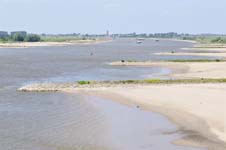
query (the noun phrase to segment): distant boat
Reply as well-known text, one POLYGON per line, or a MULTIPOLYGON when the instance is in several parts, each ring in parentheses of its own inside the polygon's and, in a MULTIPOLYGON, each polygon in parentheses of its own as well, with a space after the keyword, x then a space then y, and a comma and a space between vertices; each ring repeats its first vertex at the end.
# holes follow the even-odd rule
POLYGON ((159 39, 154 40, 157 42, 159 42, 159 39))
POLYGON ((142 41, 138 40, 135 42, 138 44, 142 44, 142 41))

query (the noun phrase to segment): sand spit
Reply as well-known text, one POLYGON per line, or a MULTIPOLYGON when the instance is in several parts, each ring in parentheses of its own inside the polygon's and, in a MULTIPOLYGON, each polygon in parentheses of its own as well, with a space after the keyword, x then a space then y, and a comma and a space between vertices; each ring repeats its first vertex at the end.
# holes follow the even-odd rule
MULTIPOLYGON (((18 91, 29 92, 53 92, 64 91, 76 89, 83 89, 100 88, 119 87, 134 87, 139 85, 137 84, 115 84, 110 82, 108 83, 99 82, 88 84, 82 85, 75 82, 76 83, 38 83, 30 84, 23 86, 22 87, 18 89, 18 91)), ((138 86, 142 86, 145 84, 141 84, 138 86)))

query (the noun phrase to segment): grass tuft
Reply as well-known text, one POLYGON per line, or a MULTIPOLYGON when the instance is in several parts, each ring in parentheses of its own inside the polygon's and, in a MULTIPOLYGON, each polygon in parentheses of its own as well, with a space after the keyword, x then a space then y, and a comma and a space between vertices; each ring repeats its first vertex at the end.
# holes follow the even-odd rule
POLYGON ((78 81, 77 83, 81 85, 86 85, 92 83, 89 81, 78 81))

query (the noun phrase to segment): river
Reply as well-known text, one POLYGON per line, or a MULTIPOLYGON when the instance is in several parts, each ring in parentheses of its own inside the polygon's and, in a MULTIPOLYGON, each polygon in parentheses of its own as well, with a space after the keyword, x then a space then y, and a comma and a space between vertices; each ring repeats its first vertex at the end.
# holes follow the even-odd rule
MULTIPOLYGON (((154 40, 146 40, 141 44, 137 44, 134 39, 120 39, 110 42, 91 45, 80 45, 57 47, 44 47, 0 49, 0 149, 5 150, 100 150, 148 150, 152 149, 171 150, 191 150, 195 148, 178 146, 171 144, 172 141, 181 137, 180 133, 168 134, 163 133, 172 132, 176 130, 176 126, 170 123, 167 119, 160 115, 155 113, 140 110, 134 106, 124 106, 111 101, 83 95, 59 93, 29 93, 17 92, 16 89, 26 84, 38 82, 67 82, 81 80, 113 80, 155 78, 171 72, 168 68, 148 67, 124 67, 108 66, 109 62, 121 60, 157 60, 174 59, 178 56, 156 56, 152 53, 176 51, 184 47, 192 47, 193 43, 164 40, 157 42, 154 40)), ((186 55, 185 59, 190 59, 186 55)))

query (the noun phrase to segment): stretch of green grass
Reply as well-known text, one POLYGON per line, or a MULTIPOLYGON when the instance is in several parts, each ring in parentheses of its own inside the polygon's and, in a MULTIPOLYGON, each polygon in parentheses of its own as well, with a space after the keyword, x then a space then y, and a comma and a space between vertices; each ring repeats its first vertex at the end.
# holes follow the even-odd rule
POLYGON ((117 81, 113 81, 113 83, 124 84, 132 84, 130 83, 137 84, 143 83, 148 84, 166 84, 183 83, 226 83, 226 78, 216 79, 198 78, 200 79, 171 79, 167 80, 157 79, 153 79, 137 80, 127 80, 117 81))
POLYGON ((204 36, 190 37, 185 37, 182 39, 187 40, 191 40, 196 41, 203 44, 226 44, 226 36, 222 36, 224 35, 220 36, 204 36))
POLYGON ((160 79, 153 79, 137 80, 127 80, 111 81, 78 81, 77 83, 80 85, 85 85, 100 84, 110 84, 114 85, 121 84, 169 84, 184 83, 188 83, 186 84, 193 83, 226 83, 226 78, 213 79, 205 78, 199 78, 197 79, 170 79, 166 80, 160 79))
POLYGON ((44 42, 66 42, 70 41, 83 40, 96 40, 94 39, 87 38, 75 36, 41 36, 41 40, 44 42))
MULTIPOLYGON (((64 36, 58 35, 54 36, 53 34, 53 36, 49 36, 45 35, 46 36, 40 36, 41 40, 41 42, 68 42, 72 41, 85 40, 97 40, 94 38, 83 37, 75 36, 64 36)), ((15 42, 12 38, 8 37, 6 38, 0 38, 0 43, 10 43, 15 42)))
POLYGON ((77 83, 80 85, 87 85, 91 83, 90 81, 78 81, 77 83))

